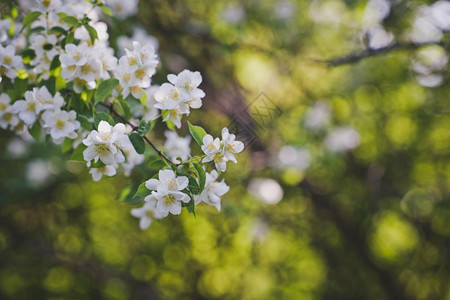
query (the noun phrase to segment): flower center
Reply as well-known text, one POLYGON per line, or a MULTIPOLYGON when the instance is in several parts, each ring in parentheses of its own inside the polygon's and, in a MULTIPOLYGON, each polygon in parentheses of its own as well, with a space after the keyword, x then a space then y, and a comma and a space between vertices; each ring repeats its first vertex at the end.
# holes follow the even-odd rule
POLYGON ((96 148, 96 153, 99 155, 104 156, 108 151, 108 147, 104 144, 98 144, 96 148))
POLYGON ((56 122, 55 127, 58 129, 62 130, 65 126, 65 122, 63 120, 59 119, 57 119, 56 122))
POLYGON ((82 67, 82 72, 83 74, 87 74, 91 72, 93 72, 93 70, 90 64, 87 64, 82 67))
POLYGON ((147 210, 146 212, 146 216, 150 218, 154 217, 154 211, 150 210, 147 210))
POLYGON ((142 69, 138 69, 135 73, 136 77, 139 79, 143 79, 146 74, 144 69, 140 68, 142 69))
POLYGON ((33 102, 28 102, 26 108, 26 110, 31 112, 35 110, 35 103, 33 102))
POLYGON ((234 145, 232 144, 228 144, 225 148, 227 152, 232 153, 234 152, 234 145))
POLYGON ((169 195, 164 196, 164 203, 166 206, 170 206, 176 201, 173 195, 169 194, 169 195))
POLYGON ((3 60, 5 64, 11 64, 12 62, 12 57, 10 56, 4 56, 4 59, 3 60))
POLYGON ((8 122, 10 122, 12 119, 12 115, 11 113, 7 113, 3 115, 3 119, 8 122))
POLYGON ((219 154, 215 154, 214 159, 215 162, 223 162, 225 161, 224 156, 218 153, 219 154))
POLYGON ((125 82, 127 82, 131 80, 131 75, 128 73, 127 73, 123 75, 123 78, 125 82))
POLYGON ((168 184, 169 189, 175 190, 178 189, 178 185, 175 179, 173 179, 169 181, 168 184))
POLYGON ((7 105, 4 103, 0 103, 0 111, 4 111, 6 109, 7 105))

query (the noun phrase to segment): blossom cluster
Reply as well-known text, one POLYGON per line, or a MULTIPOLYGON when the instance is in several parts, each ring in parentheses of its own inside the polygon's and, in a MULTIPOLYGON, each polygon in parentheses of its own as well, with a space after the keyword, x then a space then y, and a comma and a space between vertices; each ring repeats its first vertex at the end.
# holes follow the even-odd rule
MULTIPOLYGON (((145 184, 146 188, 152 192, 145 199, 145 204, 139 208, 132 209, 131 214, 140 219, 140 226, 143 230, 149 227, 154 219, 161 219, 165 217, 170 213, 178 216, 181 212, 183 204, 190 202, 190 197, 183 191, 188 185, 188 178, 185 176, 177 176, 173 170, 160 170, 158 176, 159 179, 149 179, 145 184)), ((216 207, 219 212, 221 208, 221 197, 229 191, 229 187, 224 180, 217 182, 218 174, 214 169, 211 173, 206 172, 206 181, 205 188, 200 195, 193 196, 195 205, 202 203, 202 202, 216 207)))
POLYGON ((154 95, 154 99, 158 102, 153 106, 167 112, 167 114, 164 118, 163 121, 171 120, 177 128, 181 128, 181 119, 182 115, 189 115, 190 111, 190 108, 196 109, 202 107, 202 99, 206 94, 200 89, 198 87, 202 81, 202 75, 198 72, 194 72, 187 70, 185 70, 177 75, 171 74, 167 76, 169 83, 165 83, 161 85, 154 95))
POLYGON ((234 155, 241 152, 244 148, 244 143, 235 140, 236 136, 234 134, 230 134, 228 128, 223 128, 222 133, 222 141, 218 138, 213 139, 213 137, 208 134, 203 137, 203 142, 202 151, 207 155, 203 158, 202 162, 208 162, 213 161, 217 170, 222 172, 226 170, 227 166, 227 162, 231 160, 232 162, 237 163, 237 161, 234 155))
POLYGON ((83 140, 83 144, 88 147, 83 151, 83 155, 88 167, 92 166, 92 162, 96 164, 101 161, 102 165, 97 167, 93 167, 90 170, 94 181, 99 181, 102 177, 102 175, 115 176, 120 165, 125 169, 125 173, 129 175, 134 166, 144 162, 144 156, 137 153, 132 144, 127 134, 131 132, 131 128, 127 127, 122 123, 118 123, 112 127, 107 121, 99 121, 98 130, 91 131, 87 137, 83 140))
POLYGON ((78 136, 76 132, 80 127, 80 123, 76 119, 77 115, 75 111, 63 111, 61 109, 65 102, 61 95, 57 92, 53 97, 45 86, 38 88, 33 88, 33 90, 25 92, 25 99, 17 100, 11 105, 11 98, 6 94, 0 94, 0 127, 4 129, 18 130, 32 127, 39 120, 41 127, 45 129, 46 133, 50 135, 54 143, 61 144, 65 138, 74 139, 78 136))
POLYGON ((97 82, 101 79, 109 79, 110 75, 109 72, 116 68, 117 60, 118 59, 113 56, 112 49, 101 46, 89 46, 87 42, 83 42, 79 45, 71 44, 67 44, 63 52, 60 57, 61 66, 62 66, 61 74, 67 82, 73 82, 74 92, 81 93, 85 87, 88 89, 95 89, 97 86, 97 82))
POLYGON ((133 50, 126 49, 126 54, 119 59, 118 66, 115 68, 114 73, 115 77, 119 80, 119 84, 118 89, 124 98, 125 98, 131 93, 134 97, 138 99, 142 97, 142 89, 150 87, 151 81, 151 77, 155 74, 157 66, 159 62, 153 46, 149 44, 142 46, 139 42, 135 41, 133 43, 133 50))
MULTIPOLYGON (((126 18, 137 11, 137 0, 129 1, 106 0, 102 1, 51 0, 47 1, 19 0, 19 5, 30 11, 20 24, 18 17, 11 14, 10 19, 0 21, 0 128, 14 131, 30 141, 42 139, 41 133, 47 134, 55 144, 60 144, 64 155, 70 155, 70 160, 82 161, 86 164, 94 181, 99 181, 104 176, 115 176, 121 169, 125 176, 130 176, 136 166, 141 165, 155 153, 145 149, 146 142, 155 149, 161 164, 158 174, 140 185, 144 188, 130 191, 130 200, 137 196, 144 206, 132 210, 132 215, 140 218, 140 228, 147 228, 153 219, 160 219, 172 214, 180 214, 183 206, 192 212, 195 205, 203 203, 213 206, 220 211, 222 197, 230 190, 224 179, 218 180, 220 172, 226 171, 226 162, 230 160, 236 163, 235 154, 241 152, 245 146, 224 128, 221 141, 205 133, 200 137, 192 132, 189 122, 190 133, 205 152, 205 156, 191 156, 191 136, 180 136, 174 129, 182 127, 182 117, 190 115, 190 109, 200 109, 205 93, 200 87, 202 80, 201 72, 184 70, 177 74, 169 74, 165 83, 156 85, 151 81, 159 63, 157 52, 158 41, 141 29, 136 30, 132 38, 117 38, 118 42, 124 50, 118 58, 109 44, 108 25, 101 21, 108 14, 108 7, 118 19, 126 18), (165 141, 162 152, 149 139, 149 133, 160 117, 170 130, 165 131, 165 141), (109 114, 99 110, 101 106, 109 108, 109 114), (207 166, 214 161, 217 171, 207 166)), ((142 177, 144 172, 139 168, 142 177)))
POLYGON ((15 48, 11 45, 4 47, 0 43, 0 83, 2 80, 2 76, 6 76, 13 80, 17 77, 18 70, 23 69, 23 65, 22 58, 16 54, 15 48))

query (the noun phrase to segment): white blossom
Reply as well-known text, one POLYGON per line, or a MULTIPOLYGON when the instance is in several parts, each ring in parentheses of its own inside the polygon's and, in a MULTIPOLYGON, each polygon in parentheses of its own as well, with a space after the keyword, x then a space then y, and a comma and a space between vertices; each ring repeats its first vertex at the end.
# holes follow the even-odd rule
POLYGON ((205 188, 199 195, 195 197, 195 203, 196 205, 202 202, 214 206, 219 212, 221 209, 221 197, 229 191, 229 187, 224 180, 217 182, 218 175, 217 171, 213 170, 210 173, 206 172, 206 177, 205 188))
POLYGON ((236 136, 234 134, 230 134, 228 129, 227 128, 223 128, 222 132, 223 154, 226 159, 229 160, 234 161, 232 162, 237 163, 237 161, 233 154, 236 154, 242 152, 244 148, 244 144, 242 142, 238 141, 235 140, 236 136))
POLYGON ((8 129, 9 126, 11 129, 15 127, 19 124, 19 119, 16 114, 13 110, 13 108, 11 104, 11 100, 8 94, 4 93, 3 93, 1 94, 0 95, 0 128, 7 129, 8 129))
POLYGON ((120 19, 124 19, 131 16, 136 14, 137 13, 138 5, 138 0, 129 0, 125 1, 121 0, 106 0, 106 5, 112 9, 113 15, 120 19))
POLYGON ((152 46, 155 50, 155 51, 158 50, 159 46, 158 40, 154 37, 148 34, 146 30, 142 28, 138 27, 134 29, 132 37, 120 36, 117 40, 117 44, 119 51, 120 56, 124 55, 125 53, 125 49, 128 49, 133 47, 133 41, 139 41, 141 44, 146 45, 148 44, 152 46))
POLYGON ((140 219, 140 223, 139 224, 141 229, 144 230, 148 228, 151 224, 154 219, 161 219, 168 215, 159 213, 156 209, 156 203, 155 199, 151 199, 146 201, 143 206, 139 208, 135 208, 131 210, 131 214, 135 217, 140 219))
POLYGON ((159 170, 159 179, 151 179, 146 182, 146 188, 152 191, 151 195, 147 196, 144 200, 148 201, 157 200, 156 210, 161 214, 171 213, 177 215, 181 213, 182 202, 186 203, 190 201, 189 196, 181 191, 188 186, 188 178, 184 176, 177 177, 173 170, 159 170))
POLYGON ((184 103, 195 109, 202 107, 202 98, 205 97, 205 93, 197 87, 202 83, 202 77, 199 71, 194 72, 187 70, 185 70, 177 75, 171 74, 168 75, 168 79, 183 95, 183 103, 184 103))
POLYGON ((24 68, 23 64, 22 59, 20 56, 15 55, 15 48, 11 45, 4 47, 0 43, 0 83, 3 75, 13 80, 17 77, 17 71, 24 68))
POLYGON ((170 159, 175 160, 179 157, 183 162, 189 159, 191 151, 190 147, 191 137, 189 136, 183 137, 179 137, 177 133, 173 131, 165 131, 166 140, 164 145, 164 149, 165 149, 170 159))
POLYGON ((143 108, 143 119, 147 121, 152 121, 157 119, 159 115, 159 110, 155 105, 157 102, 154 97, 154 96, 156 92, 159 88, 159 86, 151 86, 145 90, 145 92, 147 99, 145 104, 143 108))
POLYGON ((96 163, 99 159, 106 165, 112 165, 124 162, 125 158, 120 150, 120 146, 124 139, 129 138, 124 134, 125 128, 124 124, 120 123, 116 124, 113 128, 107 121, 100 121, 98 128, 98 130, 93 130, 82 143, 88 147, 83 151, 83 156, 89 167, 92 160, 96 163))
POLYGON ((113 176, 116 175, 116 166, 114 165, 106 165, 106 166, 99 168, 91 168, 88 172, 92 175, 93 181, 97 182, 100 181, 103 175, 109 176, 113 176))
POLYGON ((48 110, 42 114, 42 119, 44 123, 43 127, 47 129, 51 136, 53 140, 56 144, 61 144, 66 137, 74 140, 77 136, 76 130, 80 128, 80 123, 76 119, 76 112, 72 110, 68 112, 59 110, 53 111, 48 110))
POLYGON ((203 158, 202 162, 207 162, 214 161, 217 170, 222 172, 226 170, 227 165, 225 164, 230 160, 237 164, 237 161, 234 156, 234 154, 242 152, 244 148, 244 144, 239 141, 235 141, 235 134, 230 134, 227 128, 223 128, 222 133, 222 141, 219 140, 219 138, 213 139, 213 137, 208 134, 203 137, 202 151, 207 155, 203 158))
POLYGON ((16 112, 21 120, 28 126, 31 126, 37 119, 39 115, 42 111, 49 110, 55 110, 61 108, 64 103, 64 99, 57 92, 54 97, 53 97, 45 86, 44 86, 40 88, 33 88, 33 90, 25 92, 25 100, 19 100, 13 103, 13 108, 14 112, 16 112))

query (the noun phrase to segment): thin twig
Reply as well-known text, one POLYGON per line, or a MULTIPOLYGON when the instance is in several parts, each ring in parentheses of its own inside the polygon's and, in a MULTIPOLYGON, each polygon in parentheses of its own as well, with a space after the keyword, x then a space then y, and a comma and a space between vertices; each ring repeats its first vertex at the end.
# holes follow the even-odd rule
MULTIPOLYGON (((114 109, 113 105, 109 103, 100 102, 99 104, 109 109, 111 113, 113 113, 125 123, 129 125, 132 129, 132 130, 137 132, 139 127, 133 124, 118 112, 114 109)), ((163 153, 145 136, 143 136, 143 138, 158 154, 158 155, 169 163, 177 166, 180 163, 175 163, 173 162, 163 153)))
POLYGON ((412 50, 431 45, 438 45, 444 47, 449 47, 444 43, 439 41, 437 42, 425 42, 421 43, 407 42, 396 42, 388 46, 375 49, 367 49, 363 51, 349 54, 341 57, 334 58, 327 60, 318 62, 327 64, 328 67, 333 67, 348 64, 353 64, 358 62, 366 58, 380 55, 399 50, 412 50))

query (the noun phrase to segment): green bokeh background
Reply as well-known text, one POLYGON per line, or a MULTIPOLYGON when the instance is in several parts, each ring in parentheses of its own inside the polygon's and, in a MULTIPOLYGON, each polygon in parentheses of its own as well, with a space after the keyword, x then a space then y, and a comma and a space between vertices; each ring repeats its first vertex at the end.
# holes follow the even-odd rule
MULTIPOLYGON (((94 183, 83 164, 66 163, 58 147, 41 144, 29 145, 24 156, 16 159, 6 150, 13 136, 3 130, 0 134, 0 298, 5 299, 449 299, 450 219, 449 187, 450 183, 450 87, 447 77, 439 88, 426 88, 417 83, 410 67, 415 50, 397 51, 364 60, 357 64, 330 68, 318 61, 365 49, 358 37, 366 1, 293 1, 291 19, 280 19, 273 13, 278 1, 171 1, 141 1, 138 17, 118 23, 110 33, 113 41, 120 35, 132 33, 133 24, 138 23, 159 39, 161 64, 154 81, 161 84, 168 73, 180 71, 184 68, 201 71, 204 79, 202 87, 207 93, 202 110, 192 112, 189 120, 216 136, 263 91, 282 111, 282 115, 271 120, 270 128, 258 129, 251 118, 245 121, 259 136, 238 158, 239 163, 230 165, 224 177, 232 189, 223 199, 221 213, 208 206, 197 206, 195 217, 187 212, 158 221, 145 231, 139 229, 137 220, 130 215, 130 206, 115 199, 117 194, 132 181, 122 175, 94 183), (342 154, 332 154, 323 147, 323 134, 310 132, 304 125, 305 111, 320 99, 333 109, 330 129, 340 125, 351 125, 361 133, 361 143, 353 152, 342 154), (284 144, 311 150, 314 162, 306 172, 276 168, 269 161, 284 144), (264 204, 246 190, 249 183, 255 177, 274 178, 284 189, 284 198, 276 205, 264 204), (28 164, 37 160, 44 161, 52 173, 42 186, 33 186, 27 179, 28 164), (237 25, 224 22, 221 12, 231 3, 245 9, 245 17, 237 25), (313 20, 312 14, 322 14, 321 21, 313 20)), ((412 12, 420 5, 434 1, 407 1, 409 5, 395 5, 384 26, 399 36, 410 27, 412 12)), ((161 125, 152 136, 162 146, 161 125)), ((188 134, 184 125, 181 132, 188 134)))

